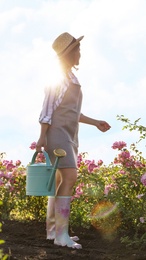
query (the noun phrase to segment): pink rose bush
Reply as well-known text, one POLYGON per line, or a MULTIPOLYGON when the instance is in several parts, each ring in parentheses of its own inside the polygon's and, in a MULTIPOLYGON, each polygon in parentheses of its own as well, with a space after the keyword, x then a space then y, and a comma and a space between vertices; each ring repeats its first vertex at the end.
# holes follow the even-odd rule
MULTIPOLYGON (((1 159, 0 164, 0 195, 1 195, 0 199, 2 203, 2 205, 0 205, 0 217, 3 219, 15 218, 16 217, 22 219, 39 219, 41 215, 42 216, 46 214, 46 197, 40 197, 26 196, 26 169, 27 168, 22 165, 20 160, 17 160, 16 162, 1 159)), ((40 162, 41 161, 45 159, 43 157, 39 158, 40 162)))
MULTIPOLYGON (((117 149, 117 155, 113 161, 109 166, 104 165, 104 162, 99 158, 97 158, 97 162, 94 160, 87 159, 87 154, 83 153, 79 154, 77 163, 78 167, 78 176, 76 184, 73 191, 71 213, 71 224, 74 225, 74 224, 89 227, 92 223, 92 212, 96 214, 94 209, 98 208, 97 205, 112 205, 114 209, 116 204, 118 217, 121 216, 120 223, 120 228, 129 229, 129 227, 135 228, 137 230, 146 224, 146 209, 144 206, 146 198, 146 162, 138 153, 134 154, 127 148, 127 144, 122 141, 117 141, 112 146, 113 150, 117 149)), ((20 160, 14 162, 11 160, 1 160, 0 165, 0 192, 2 195, 2 200, 3 204, 0 210, 0 215, 4 217, 8 217, 12 216, 14 212, 18 211, 23 212, 20 216, 26 216, 26 211, 30 218, 45 219, 46 215, 46 209, 47 197, 32 197, 26 196, 26 168, 22 166, 20 160)), ((42 152, 37 154, 36 163, 40 162, 44 162, 45 159, 42 152)), ((33 142, 30 146, 31 151, 36 149, 36 142, 33 142)), ((95 221, 98 227, 98 219, 95 221)))
MULTIPOLYGON (((140 243, 145 240, 146 224, 146 161, 138 150, 135 144, 131 144, 129 150, 125 141, 115 141, 111 147, 112 149, 117 150, 117 155, 107 167, 101 159, 97 157, 97 161, 93 160, 87 159, 87 153, 82 153, 78 155, 77 165, 78 169, 78 177, 73 192, 71 207, 71 215, 70 224, 89 228, 91 224, 100 231, 102 234, 110 230, 111 234, 118 229, 125 232, 125 230, 132 231, 133 235, 135 231, 136 238, 138 241, 138 234, 142 235, 138 242, 140 243)), ((45 221, 46 217, 46 213, 47 197, 40 197, 26 196, 26 168, 22 165, 20 159, 15 162, 11 160, 5 160, 0 153, 0 190, 2 205, 0 205, 0 217, 3 218, 30 219, 42 220, 45 221)), ((136 129, 140 132, 140 141, 146 137, 146 128, 141 126, 137 126, 138 120, 131 124, 130 121, 122 116, 121 120, 127 124, 125 128, 130 128, 130 132, 136 129)), ((36 159, 36 163, 45 161, 43 153, 38 153, 36 159)), ((36 148, 36 142, 32 142, 29 148, 34 152, 36 148)), ((126 241, 128 241, 126 236, 126 241)))
MULTIPOLYGON (((118 203, 118 207, 123 217, 121 221, 121 227, 124 226, 128 228, 128 226, 135 226, 136 230, 140 224, 144 224, 144 222, 140 221, 140 217, 146 217, 146 209, 144 210, 143 204, 146 198, 146 192, 145 188, 146 184, 146 164, 144 159, 137 154, 132 154, 132 151, 128 150, 126 142, 120 141, 116 141, 112 146, 113 149, 117 149, 118 153, 112 164, 111 163, 108 167, 104 165, 103 161, 99 159, 96 163, 95 160, 88 160, 84 154, 79 154, 78 161, 78 177, 76 186, 74 190, 74 195, 72 199, 72 203, 74 208, 80 208, 84 211, 86 211, 86 216, 84 216, 87 225, 89 220, 85 217, 90 215, 91 208, 92 208, 96 205, 102 201, 103 202, 110 201, 110 203, 118 203), (88 206, 86 205, 88 202, 88 206), (88 212, 87 207, 89 210, 88 212)), ((79 224, 82 225, 82 219, 79 224)))
POLYGON ((146 173, 144 173, 141 177, 141 181, 144 186, 146 186, 146 173))
POLYGON ((25 167, 21 165, 21 161, 19 160, 18 160, 15 162, 6 160, 2 160, 0 163, 0 189, 1 199, 3 203, 0 209, 0 215, 4 217, 8 217, 10 213, 16 206, 16 200, 18 200, 21 195, 25 190, 25 185, 26 171, 25 167))

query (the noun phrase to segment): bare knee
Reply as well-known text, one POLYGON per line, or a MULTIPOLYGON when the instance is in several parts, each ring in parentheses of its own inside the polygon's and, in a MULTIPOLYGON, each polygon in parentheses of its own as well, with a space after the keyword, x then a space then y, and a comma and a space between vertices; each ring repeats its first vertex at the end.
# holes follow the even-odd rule
POLYGON ((73 186, 75 185, 77 178, 77 170, 74 168, 67 168, 65 169, 59 169, 61 177, 61 183, 59 187, 59 193, 63 194, 65 192, 67 194, 71 194, 73 186))
POLYGON ((62 182, 63 182, 67 184, 68 182, 68 185, 74 185, 77 179, 77 170, 73 168, 68 168, 66 169, 61 169, 60 172, 61 172, 62 182))

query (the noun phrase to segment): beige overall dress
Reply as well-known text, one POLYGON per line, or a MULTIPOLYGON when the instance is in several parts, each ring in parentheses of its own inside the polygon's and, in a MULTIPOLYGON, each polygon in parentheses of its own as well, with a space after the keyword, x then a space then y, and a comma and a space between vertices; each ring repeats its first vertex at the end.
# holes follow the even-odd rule
POLYGON ((67 153, 66 157, 60 159, 59 163, 58 168, 77 168, 78 143, 78 130, 80 114, 82 100, 82 96, 81 87, 79 84, 70 83, 69 87, 68 88, 65 93, 65 94, 61 103, 53 113, 52 117, 52 121, 51 125, 48 130, 47 135, 47 151, 52 162, 53 163, 54 163, 55 157, 53 153, 53 150, 59 148, 64 149, 67 153))

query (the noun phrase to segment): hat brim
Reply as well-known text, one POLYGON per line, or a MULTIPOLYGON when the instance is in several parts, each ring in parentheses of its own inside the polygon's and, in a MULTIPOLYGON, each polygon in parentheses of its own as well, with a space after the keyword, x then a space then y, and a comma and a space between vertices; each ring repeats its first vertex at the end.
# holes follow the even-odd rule
POLYGON ((84 36, 80 36, 82 37, 77 38, 75 42, 68 47, 62 54, 58 54, 59 57, 62 57, 66 55, 72 50, 77 46, 75 45, 78 45, 80 41, 84 38, 84 36))

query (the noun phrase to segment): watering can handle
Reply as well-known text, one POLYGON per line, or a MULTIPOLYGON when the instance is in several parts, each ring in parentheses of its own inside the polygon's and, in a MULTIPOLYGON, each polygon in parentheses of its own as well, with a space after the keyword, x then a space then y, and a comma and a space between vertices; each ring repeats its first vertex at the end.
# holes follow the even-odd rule
POLYGON ((50 191, 55 177, 55 173, 58 165, 59 159, 60 158, 65 157, 66 156, 66 152, 62 149, 56 149, 53 151, 56 157, 56 158, 53 169, 51 173, 50 179, 48 185, 47 184, 48 191, 50 191))
MULTIPOLYGON (((40 152, 44 154, 46 161, 46 166, 50 166, 51 164, 48 154, 46 151, 44 151, 40 152)), ((35 162, 36 156, 37 158, 38 153, 41 153, 39 152, 36 151, 33 156, 32 159, 31 163, 29 164, 34 164, 35 162)))

